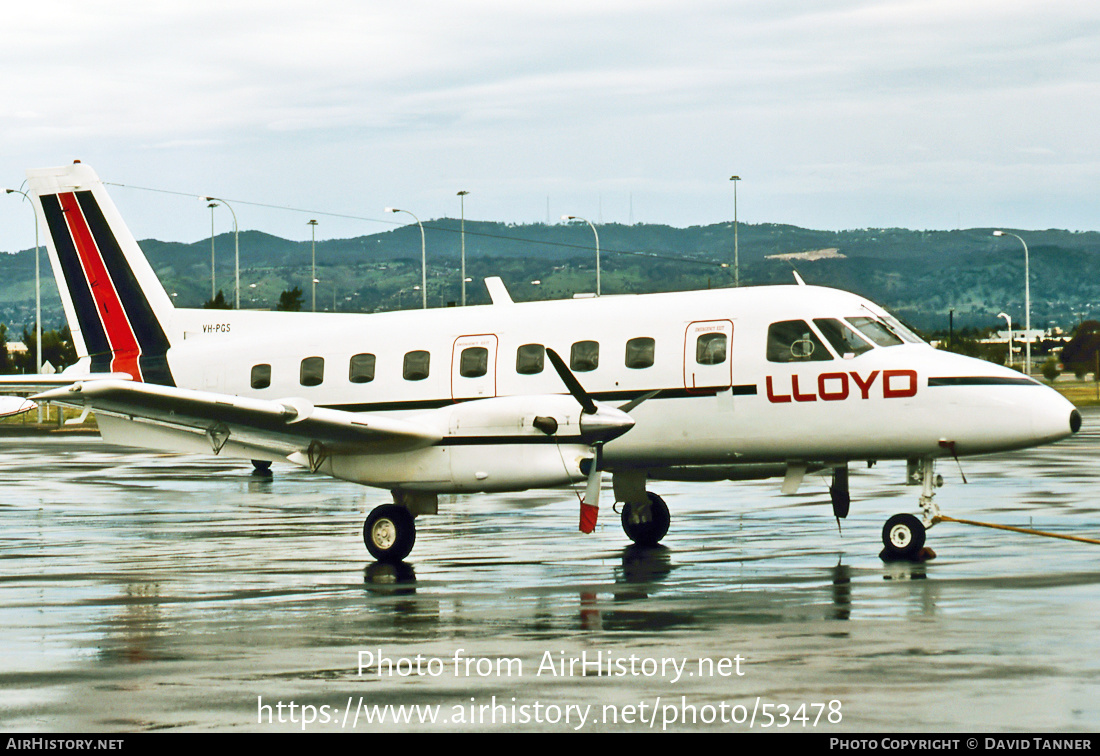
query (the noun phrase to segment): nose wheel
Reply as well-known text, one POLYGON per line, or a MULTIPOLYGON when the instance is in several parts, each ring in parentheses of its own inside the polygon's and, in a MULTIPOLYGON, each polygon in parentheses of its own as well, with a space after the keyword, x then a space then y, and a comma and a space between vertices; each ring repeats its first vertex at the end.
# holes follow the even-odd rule
POLYGON ((913 560, 919 555, 924 546, 926 537, 926 528, 916 516, 904 513, 895 515, 888 519, 883 528, 882 537, 884 547, 883 558, 888 561, 913 560))

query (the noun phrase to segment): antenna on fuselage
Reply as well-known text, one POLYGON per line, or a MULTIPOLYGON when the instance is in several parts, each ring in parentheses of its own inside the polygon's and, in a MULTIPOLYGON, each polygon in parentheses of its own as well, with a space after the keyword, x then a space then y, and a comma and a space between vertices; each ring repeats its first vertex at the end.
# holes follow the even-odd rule
POLYGON ((494 305, 509 304, 515 304, 509 293, 503 281, 500 277, 495 276, 485 278, 484 281, 490 297, 491 301, 494 305))

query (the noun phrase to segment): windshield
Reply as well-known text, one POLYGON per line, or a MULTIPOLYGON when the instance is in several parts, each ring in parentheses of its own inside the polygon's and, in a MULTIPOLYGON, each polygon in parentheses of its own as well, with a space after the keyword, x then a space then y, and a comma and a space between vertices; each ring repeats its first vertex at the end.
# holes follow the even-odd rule
POLYGON ((846 318, 847 322, 876 345, 887 347, 903 344, 905 342, 882 322, 870 317, 861 316, 846 318))
POLYGON ((815 324, 833 347, 836 352, 842 356, 847 355, 857 356, 874 348, 871 344, 860 336, 850 327, 838 319, 828 318, 814 319, 815 324))
POLYGON ((925 343, 923 339, 903 324, 898 320, 892 316, 886 315, 882 320, 893 332, 909 343, 925 343))

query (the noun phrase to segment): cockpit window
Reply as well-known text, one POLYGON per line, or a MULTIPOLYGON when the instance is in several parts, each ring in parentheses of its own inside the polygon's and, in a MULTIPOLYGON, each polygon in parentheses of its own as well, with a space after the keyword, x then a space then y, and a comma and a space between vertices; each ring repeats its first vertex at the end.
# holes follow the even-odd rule
POLYGON ((833 359, 831 354, 805 321, 798 320, 773 323, 768 329, 767 360, 773 362, 793 362, 824 361, 833 359))
POLYGON ((873 318, 867 317, 850 317, 845 320, 878 346, 893 346, 903 344, 903 340, 896 335, 883 323, 873 318))
POLYGON ((825 337, 836 352, 841 355, 852 355, 857 356, 872 349, 874 347, 861 337, 848 325, 837 319, 823 319, 814 319, 813 322, 825 337))

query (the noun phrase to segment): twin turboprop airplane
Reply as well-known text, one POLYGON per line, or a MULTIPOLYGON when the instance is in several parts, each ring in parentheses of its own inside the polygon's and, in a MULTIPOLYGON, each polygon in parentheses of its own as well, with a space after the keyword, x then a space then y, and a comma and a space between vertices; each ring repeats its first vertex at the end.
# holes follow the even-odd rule
POLYGON ((437 513, 438 495, 522 490, 587 483, 581 506, 581 530, 594 527, 603 473, 610 473, 626 536, 638 544, 656 545, 671 522, 668 507, 648 486, 658 480, 739 480, 783 476, 783 491, 794 492, 807 470, 832 470, 831 500, 836 517, 848 515, 848 464, 855 461, 906 460, 920 485, 923 520, 909 513, 892 516, 883 527, 884 558, 916 558, 936 514, 934 464, 939 458, 1001 452, 1057 441, 1079 430, 1081 415, 1055 391, 1013 370, 931 348, 877 305, 850 293, 803 284, 513 304, 500 280, 488 280, 492 305, 363 315, 181 309, 174 307, 95 173, 80 163, 27 173, 37 211, 48 229, 49 256, 86 376, 33 398, 94 411, 104 440, 126 445, 238 457, 260 464, 283 460, 339 478, 392 491, 393 502, 376 507, 363 525, 366 548, 379 561, 401 561, 415 543, 415 516, 437 513))

